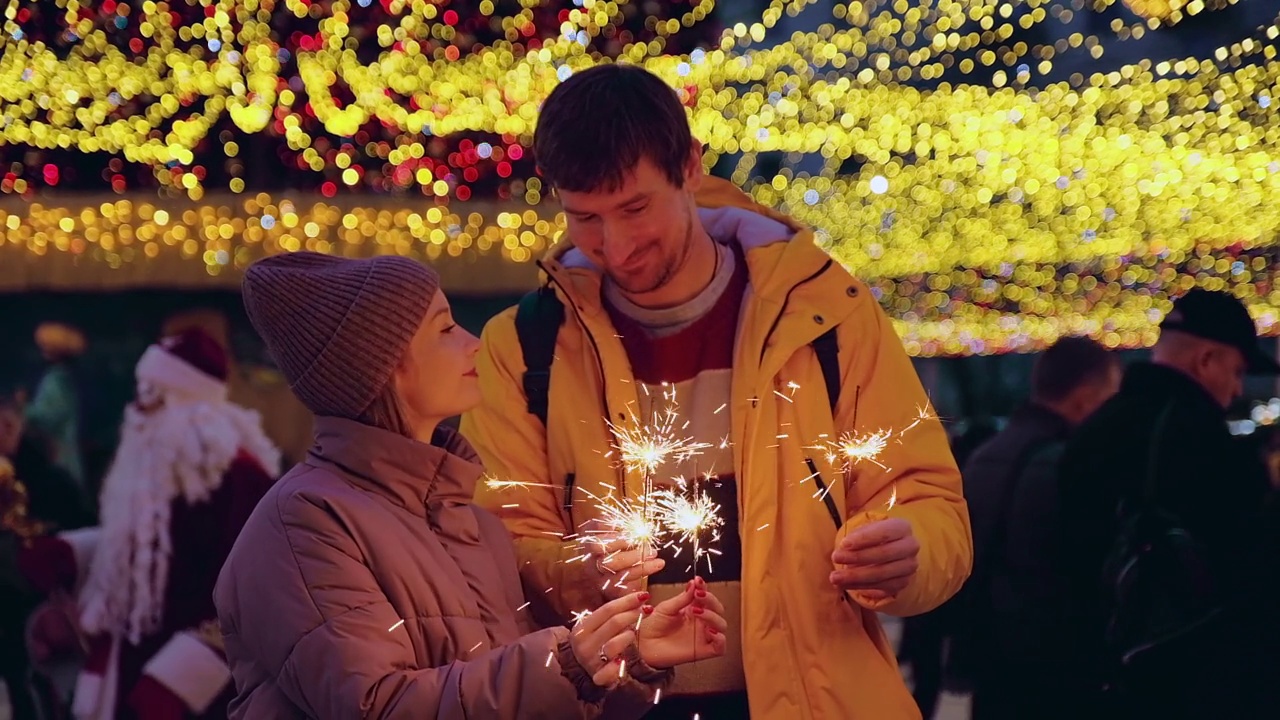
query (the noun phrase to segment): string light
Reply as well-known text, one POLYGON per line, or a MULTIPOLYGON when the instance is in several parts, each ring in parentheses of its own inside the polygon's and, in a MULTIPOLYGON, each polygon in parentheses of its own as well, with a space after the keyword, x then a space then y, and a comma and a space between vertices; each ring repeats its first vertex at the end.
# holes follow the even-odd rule
MULTIPOLYGON (((1274 43, 1280 26, 1263 27, 1209 57, 1147 61, 1061 82, 1044 82, 1066 58, 1102 56, 1099 37, 1074 34, 1043 45, 1016 40, 1018 32, 1112 6, 1113 0, 1013 3, 942 0, 927 6, 877 0, 837 2, 831 21, 769 47, 761 45, 783 16, 806 10, 808 0, 772 0, 758 22, 731 26, 709 48, 673 53, 671 44, 715 9, 710 0, 665 4, 660 18, 627 1, 585 0, 558 14, 531 0, 478 3, 477 21, 427 1, 198 0, 143 3, 7 0, 0 70, 0 145, 28 148, 32 160, 0 168, 0 191, 33 201, 0 215, 3 252, 68 253, 116 267, 177 253, 225 279, 261 254, 300 248, 349 253, 396 252, 432 259, 496 253, 513 262, 529 262, 553 243, 564 219, 550 212, 527 150, 541 100, 565 76, 590 66, 602 52, 648 67, 678 89, 711 165, 722 156, 739 156, 733 179, 747 185, 761 152, 821 155, 823 169, 812 177, 785 168, 748 188, 755 198, 819 229, 836 259, 870 282, 914 355, 961 354, 1037 348, 1064 332, 1086 331, 1117 347, 1147 344, 1151 314, 1167 309, 1169 295, 1191 285, 1225 286, 1245 298, 1265 328, 1275 328, 1276 298, 1268 250, 1280 233, 1280 117, 1271 106, 1280 78, 1274 43), (225 200, 224 192, 244 193, 254 138, 279 138, 282 158, 298 173, 314 173, 319 193, 415 193, 421 208, 398 210, 337 206, 261 194, 225 200), (180 214, 128 199, 74 209, 41 204, 36 192, 68 182, 68 169, 45 152, 114 153, 102 179, 116 194, 132 193, 140 182, 131 168, 146 167, 164 194, 193 200, 180 214), (476 212, 466 203, 476 191, 530 206, 517 212, 476 212), (32 39, 56 7, 58 38, 32 39)), ((1146 21, 1110 27, 1122 41, 1230 4, 1227 0, 1125 2, 1146 21)))

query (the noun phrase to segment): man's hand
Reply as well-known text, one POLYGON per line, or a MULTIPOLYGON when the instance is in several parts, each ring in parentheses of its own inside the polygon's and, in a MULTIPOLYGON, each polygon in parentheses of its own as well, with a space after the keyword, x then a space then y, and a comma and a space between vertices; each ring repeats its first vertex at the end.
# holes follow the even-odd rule
POLYGON ((596 586, 601 589, 607 599, 616 599, 638 590, 641 586, 640 580, 661 570, 666 562, 656 557, 656 550, 651 550, 643 557, 641 549, 629 547, 625 540, 616 540, 601 545, 585 560, 589 574, 596 586))
POLYGON ((907 587, 918 569, 919 543, 914 537, 910 523, 902 519, 892 518, 872 522, 854 529, 846 535, 832 555, 832 560, 836 567, 829 577, 831 583, 841 590, 859 591, 876 599, 892 598, 907 587))

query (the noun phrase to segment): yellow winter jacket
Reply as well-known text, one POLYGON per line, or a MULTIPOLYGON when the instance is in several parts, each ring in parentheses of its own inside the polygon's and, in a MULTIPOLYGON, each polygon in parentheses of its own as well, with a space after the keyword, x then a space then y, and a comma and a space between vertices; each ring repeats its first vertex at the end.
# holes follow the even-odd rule
MULTIPOLYGON (((899 676, 893 652, 875 612, 907 616, 931 610, 955 593, 971 571, 972 543, 960 478, 940 422, 930 418, 910 427, 928 401, 898 337, 870 291, 815 245, 813 232, 763 207, 726 182, 708 179, 698 197, 702 223, 715 240, 743 244, 750 278, 735 352, 730 403, 742 546, 742 652, 752 717, 756 720, 891 720, 921 717, 899 676), (908 519, 921 545, 920 568, 911 585, 897 597, 875 601, 851 592, 847 599, 828 582, 833 548, 851 528, 886 515, 908 519), (833 463, 819 446, 846 433, 862 434, 891 431, 878 462, 833 463), (837 327, 842 385, 833 421, 820 364, 810 342, 833 326, 837 327), (816 489, 809 460, 828 484, 844 523, 839 529, 816 489)), ((493 319, 484 330, 478 363, 483 403, 463 418, 462 430, 496 477, 542 485, 480 490, 477 501, 500 516, 516 539, 523 577, 532 600, 544 596, 559 617, 603 602, 598 587, 586 581, 579 546, 559 538, 598 516, 595 496, 639 494, 643 483, 608 456, 613 439, 604 419, 625 426, 638 403, 627 357, 600 300, 601 277, 567 239, 540 266, 566 307, 566 320, 558 335, 550 389, 549 429, 527 411, 522 382, 524 364, 511 309, 493 319), (573 472, 572 503, 564 503, 566 475, 573 472)))

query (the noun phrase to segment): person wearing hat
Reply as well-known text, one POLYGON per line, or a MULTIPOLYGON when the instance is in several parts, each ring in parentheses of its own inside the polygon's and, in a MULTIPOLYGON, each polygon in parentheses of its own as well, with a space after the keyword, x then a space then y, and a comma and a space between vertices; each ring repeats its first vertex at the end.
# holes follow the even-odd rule
POLYGON ((19 554, 18 563, 31 587, 54 597, 33 615, 28 642, 33 660, 52 672, 83 660, 74 688, 72 714, 79 720, 177 720, 184 717, 225 717, 231 676, 222 653, 212 594, 217 575, 241 526, 274 479, 280 453, 262 431, 259 415, 227 402, 227 363, 220 346, 205 333, 193 330, 163 339, 148 348, 136 366, 136 399, 126 408, 119 447, 103 482, 99 526, 40 538, 19 554))
POLYGON ((1082 425, 1065 448, 1059 469, 1060 527, 1058 567, 1061 581, 1059 619, 1072 647, 1061 648, 1071 659, 1060 666, 1077 668, 1075 677, 1064 678, 1063 698, 1079 699, 1079 706, 1046 697, 1046 717, 1262 717, 1275 711, 1262 712, 1261 679, 1274 651, 1255 643, 1273 611, 1250 612, 1260 586, 1261 570, 1276 560, 1260 557, 1258 541, 1261 515, 1268 490, 1268 478, 1259 460, 1235 445, 1226 425, 1226 409, 1243 394, 1243 380, 1247 374, 1277 375, 1280 366, 1261 349, 1253 321, 1243 303, 1228 293, 1194 289, 1176 299, 1162 323, 1150 360, 1127 367, 1119 392, 1082 425), (1168 513, 1204 551, 1213 579, 1214 592, 1227 604, 1228 625, 1240 631, 1217 633, 1200 654, 1206 662, 1184 663, 1166 679, 1157 697, 1131 696, 1121 700, 1100 690, 1110 681, 1110 654, 1103 648, 1108 611, 1104 603, 1104 567, 1124 529, 1117 508, 1140 506, 1168 513))
POLYGON ((86 336, 77 328, 60 322, 44 322, 37 327, 34 340, 48 366, 41 376, 31 400, 26 407, 26 422, 50 443, 55 464, 67 472, 89 498, 92 494, 85 471, 83 439, 84 393, 86 389, 79 363, 87 348, 86 336))
POLYGON ((484 471, 469 443, 441 421, 471 409, 481 398, 475 364, 478 340, 455 324, 435 272, 415 260, 393 256, 354 260, 304 252, 272 256, 249 267, 242 290, 249 317, 298 397, 315 415, 315 444, 305 460, 280 479, 249 520, 219 578, 214 597, 236 686, 229 717, 512 718, 641 717, 678 664, 720 654, 724 650, 722 604, 695 578, 679 596, 655 606, 644 605, 647 595, 632 592, 593 611, 574 626, 532 631, 511 540, 500 520, 470 502, 484 471))

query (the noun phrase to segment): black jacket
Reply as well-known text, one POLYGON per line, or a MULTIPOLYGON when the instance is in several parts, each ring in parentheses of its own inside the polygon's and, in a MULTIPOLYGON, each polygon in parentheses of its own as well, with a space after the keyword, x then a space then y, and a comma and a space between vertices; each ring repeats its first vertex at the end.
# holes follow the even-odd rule
MULTIPOLYGON (((1060 574, 1062 624, 1070 639, 1082 697, 1094 692, 1104 674, 1105 655, 1101 649, 1103 618, 1101 576, 1103 562, 1118 533, 1117 508, 1122 498, 1138 498, 1149 473, 1155 473, 1157 506, 1178 516, 1191 535, 1206 547, 1218 582, 1233 601, 1238 633, 1225 633, 1212 654, 1225 664, 1252 657, 1251 641, 1270 624, 1273 611, 1248 612, 1258 597, 1259 564, 1277 559, 1260 557, 1260 518, 1268 490, 1265 472, 1257 458, 1241 451, 1227 430, 1224 411, 1197 382, 1174 368, 1144 363, 1128 368, 1120 392, 1083 424, 1066 446, 1060 469, 1061 521, 1056 558, 1060 574), (1167 408, 1168 415, 1158 438, 1154 436, 1155 422, 1167 408)), ((1253 684, 1236 670, 1225 671, 1215 699, 1196 689, 1181 695, 1172 688, 1192 688, 1197 678, 1169 678, 1171 690, 1162 697, 1143 701, 1147 710, 1172 702, 1185 712, 1187 698, 1205 702, 1217 712, 1227 711, 1223 698, 1243 703, 1253 684)), ((1187 670, 1202 677, 1204 668, 1187 670)))
POLYGON ((1031 403, 1018 410, 1001 432, 975 451, 962 472, 974 537, 975 569, 967 590, 974 623, 984 637, 974 639, 984 657, 973 659, 997 673, 1008 664, 1042 661, 1052 656, 1053 616, 1046 615, 1047 603, 1053 598, 1051 553, 1054 546, 1057 509, 1057 460, 1072 429, 1066 420, 1046 407, 1031 403))

